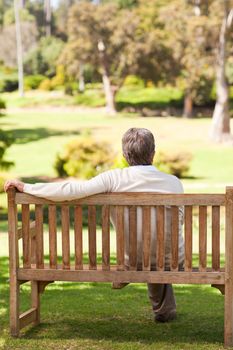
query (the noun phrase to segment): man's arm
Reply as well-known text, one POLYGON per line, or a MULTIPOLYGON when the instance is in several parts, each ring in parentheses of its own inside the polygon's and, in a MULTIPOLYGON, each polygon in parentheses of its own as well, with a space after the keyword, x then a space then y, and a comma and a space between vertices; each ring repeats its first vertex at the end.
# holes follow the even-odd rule
POLYGON ((18 191, 23 192, 40 197, 55 201, 60 201, 77 199, 100 193, 110 192, 112 187, 111 182, 111 177, 109 176, 109 172, 105 172, 89 180, 85 181, 68 181, 51 183, 47 183, 27 184, 17 180, 10 180, 6 182, 4 187, 6 192, 10 188, 14 187, 18 189, 18 191))

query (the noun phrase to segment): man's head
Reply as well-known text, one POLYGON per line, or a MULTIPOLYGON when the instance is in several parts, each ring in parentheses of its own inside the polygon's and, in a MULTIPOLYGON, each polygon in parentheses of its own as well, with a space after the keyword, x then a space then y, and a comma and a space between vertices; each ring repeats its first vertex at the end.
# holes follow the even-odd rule
POLYGON ((122 145, 123 155, 127 161, 130 166, 139 165, 152 165, 153 159, 155 152, 155 143, 153 134, 147 129, 143 128, 130 128, 123 136, 122 141, 122 145))

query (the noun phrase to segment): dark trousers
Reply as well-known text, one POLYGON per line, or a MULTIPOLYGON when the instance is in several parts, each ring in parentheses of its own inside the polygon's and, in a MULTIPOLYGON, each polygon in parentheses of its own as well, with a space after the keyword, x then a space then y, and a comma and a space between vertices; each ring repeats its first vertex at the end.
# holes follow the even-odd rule
POLYGON ((155 316, 160 315, 162 315, 166 317, 170 315, 172 313, 176 312, 176 304, 172 286, 171 284, 157 284, 153 283, 155 284, 148 284, 148 295, 151 302, 153 311, 155 315, 155 316))

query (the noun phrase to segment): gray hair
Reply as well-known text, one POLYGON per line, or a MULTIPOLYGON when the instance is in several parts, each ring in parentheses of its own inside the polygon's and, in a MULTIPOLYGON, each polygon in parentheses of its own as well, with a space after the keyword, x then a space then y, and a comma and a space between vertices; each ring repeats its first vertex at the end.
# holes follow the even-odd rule
POLYGON ((123 154, 125 158, 130 166, 139 165, 151 165, 152 163, 155 150, 155 142, 153 134, 147 129, 143 128, 131 128, 123 135, 122 142, 122 146, 123 154))

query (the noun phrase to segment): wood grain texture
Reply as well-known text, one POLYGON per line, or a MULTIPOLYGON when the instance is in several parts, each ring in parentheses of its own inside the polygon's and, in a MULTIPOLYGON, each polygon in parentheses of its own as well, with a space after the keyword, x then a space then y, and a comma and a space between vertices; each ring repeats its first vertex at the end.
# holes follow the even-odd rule
POLYGON ((129 266, 130 270, 136 270, 137 268, 137 210, 136 206, 130 206, 129 209, 129 266))
POLYGON ((178 271, 179 261, 179 207, 174 207, 174 205, 171 209, 172 218, 171 239, 171 271, 178 271))
POLYGON ((213 206, 212 209, 212 267, 214 271, 218 271, 220 267, 220 207, 218 206, 213 206))
POLYGON ((164 270, 165 262, 165 244, 164 240, 165 236, 164 232, 165 228, 165 210, 164 206, 157 206, 156 209, 156 230, 157 234, 156 245, 156 267, 158 271, 160 271, 164 270))
POLYGON ((110 270, 110 207, 108 206, 103 206, 102 209, 102 266, 103 270, 110 270))
POLYGON ((19 280, 28 280, 32 279, 42 281, 51 281, 49 280, 58 281, 95 282, 106 282, 129 283, 166 283, 188 284, 192 283, 197 284, 224 284, 225 282, 224 272, 187 272, 181 271, 177 272, 163 271, 127 271, 129 270, 121 271, 116 270, 104 271, 102 269, 101 265, 99 270, 85 270, 79 271, 72 269, 68 270, 58 269, 54 270, 50 269, 43 270, 37 269, 19 269, 19 280))
POLYGON ((89 207, 88 205, 88 233, 89 253, 89 266, 90 270, 95 270, 97 265, 96 254, 96 210, 95 206, 90 205, 89 207))
POLYGON ((82 270, 83 268, 83 229, 82 210, 82 206, 75 206, 74 213, 74 223, 75 243, 75 268, 78 270, 82 270))
POLYGON ((185 250, 185 271, 191 271, 192 269, 192 231, 193 233, 192 225, 193 221, 192 212, 192 206, 185 206, 185 250))
POLYGON ((17 207, 15 203, 15 189, 8 189, 8 226, 9 248, 9 261, 10 283, 10 332, 12 336, 19 336, 19 285, 18 278, 19 258, 18 245, 17 222, 17 207))
POLYGON ((149 206, 145 206, 142 210, 143 226, 142 228, 143 232, 143 262, 142 266, 143 270, 148 271, 150 271, 151 267, 151 220, 151 209, 149 206))
POLYGON ((233 346, 233 187, 227 187, 226 194, 226 226, 225 249, 225 305, 224 326, 224 334, 225 346, 233 346))
POLYGON ((70 269, 70 223, 69 206, 67 205, 62 205, 61 207, 61 211, 62 231, 62 253, 63 269, 68 270, 70 269))
POLYGON ((116 209, 116 236, 117 256, 117 262, 118 270, 124 270, 124 206, 117 206, 116 209))
POLYGON ((49 225, 49 252, 50 264, 50 268, 54 268, 54 270, 57 266, 57 231, 56 212, 56 206, 54 205, 49 205, 48 209, 49 225))
POLYGON ((32 267, 31 266, 31 246, 30 227, 30 214, 29 205, 22 205, 22 229, 23 249, 23 267, 28 268, 32 267))
POLYGON ((205 206, 199 206, 199 269, 200 271, 204 271, 206 270, 207 258, 207 207, 205 206))
POLYGON ((42 205, 39 204, 35 206, 35 211, 36 231, 36 264, 37 268, 39 268, 43 269, 44 267, 44 252, 43 233, 43 210, 42 205))
MULTIPOLYGON (((139 206, 148 205, 154 206, 161 205, 173 206, 192 205, 190 206, 199 205, 206 205, 213 206, 211 205, 224 206, 225 204, 225 194, 162 194, 147 192, 131 192, 129 193, 117 193, 99 194, 91 196, 77 200, 69 201, 69 205, 126 205, 124 206, 135 205, 139 206)), ((16 193, 16 204, 54 204, 54 202, 41 198, 33 196, 23 193, 16 193)), ((58 203, 62 205, 68 203, 67 201, 65 202, 58 203)))

